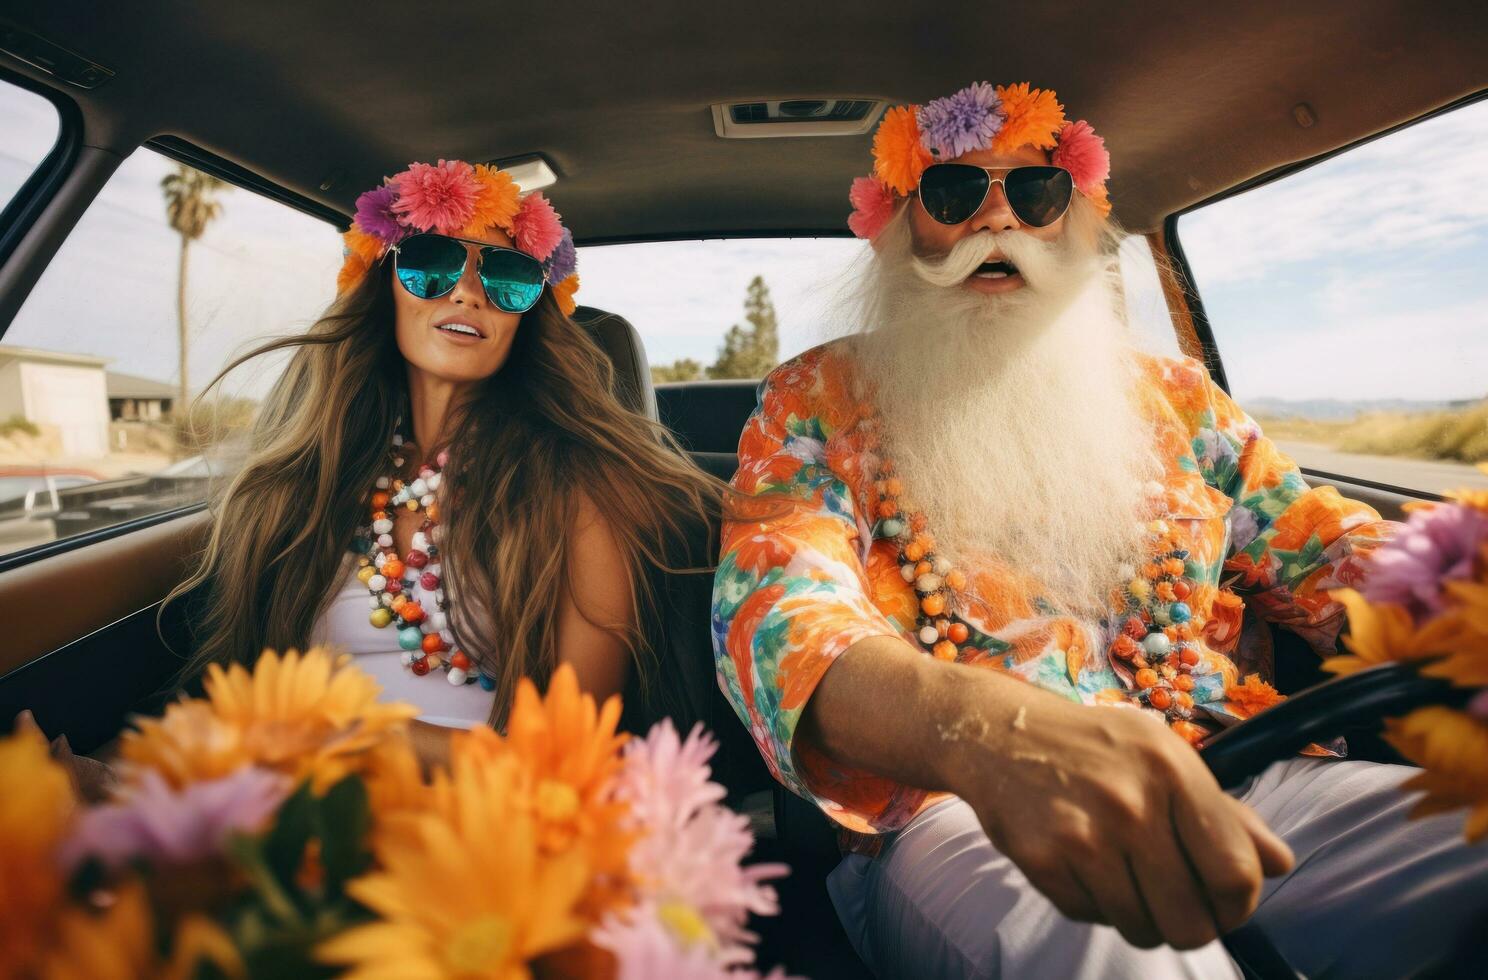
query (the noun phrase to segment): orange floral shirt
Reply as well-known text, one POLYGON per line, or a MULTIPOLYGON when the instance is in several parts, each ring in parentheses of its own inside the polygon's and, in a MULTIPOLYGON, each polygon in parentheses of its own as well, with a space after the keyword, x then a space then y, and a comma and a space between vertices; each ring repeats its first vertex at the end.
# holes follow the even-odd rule
MULTIPOLYGON (((802 711, 828 666, 857 641, 877 635, 901 636, 914 645, 918 600, 897 562, 898 546, 877 518, 879 498, 868 408, 857 401, 845 341, 811 350, 776 369, 762 385, 758 405, 742 435, 734 487, 761 499, 760 519, 726 523, 711 622, 720 683, 778 779, 850 830, 872 833, 898 829, 925 803, 926 792, 836 764, 793 736, 802 711)), ((1374 510, 1327 487, 1309 488, 1294 462, 1278 450, 1196 361, 1146 357, 1142 363, 1141 402, 1153 425, 1164 466, 1160 528, 1169 548, 1178 547, 1186 580, 1184 636, 1200 655, 1192 670, 1194 719, 1212 729, 1249 716, 1263 700, 1249 674, 1272 675, 1263 657, 1248 663, 1238 647, 1245 608, 1299 633, 1320 651, 1332 649, 1345 616, 1326 590, 1357 584, 1363 555, 1392 530, 1374 510)), ((1130 666, 1110 651, 1129 612, 1113 606, 1112 615, 1095 622, 1057 614, 1039 604, 1025 577, 976 573, 958 598, 957 615, 971 630, 956 659, 963 663, 1006 671, 1059 695, 1091 705, 1127 701, 1134 682, 1130 666)))

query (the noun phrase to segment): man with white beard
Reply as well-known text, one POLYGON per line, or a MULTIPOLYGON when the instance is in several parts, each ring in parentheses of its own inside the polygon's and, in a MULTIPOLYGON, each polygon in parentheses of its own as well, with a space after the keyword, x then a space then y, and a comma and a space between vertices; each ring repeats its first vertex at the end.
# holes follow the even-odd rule
POLYGON ((1460 815, 1406 824, 1401 767, 1306 758, 1275 764, 1233 797, 1222 792, 1189 744, 1276 701, 1268 661, 1237 646, 1243 609, 1295 630, 1320 651, 1332 649, 1344 617, 1327 590, 1358 582, 1364 555, 1392 529, 1368 506, 1313 488, 1196 363, 1136 352, 1121 315, 1103 143, 1085 122, 1068 122, 1052 91, 978 83, 943 99, 887 112, 874 138, 875 176, 854 182, 852 230, 874 244, 856 306, 860 332, 802 355, 771 373, 741 440, 735 487, 747 495, 725 527, 712 616, 720 682, 778 779, 842 825, 851 851, 828 881, 834 902, 857 951, 879 976, 1238 976, 1218 938, 1253 916, 1293 965, 1308 975, 1400 976, 1434 961, 1487 901, 1488 848, 1465 849, 1460 815))

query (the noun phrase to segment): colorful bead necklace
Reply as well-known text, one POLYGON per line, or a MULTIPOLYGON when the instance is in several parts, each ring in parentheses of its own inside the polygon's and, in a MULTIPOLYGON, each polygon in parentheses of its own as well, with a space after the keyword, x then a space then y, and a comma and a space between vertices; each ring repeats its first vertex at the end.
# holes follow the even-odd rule
MULTIPOLYGON (((366 552, 358 558, 358 577, 368 588, 371 598, 370 623, 380 629, 396 625, 403 666, 421 677, 442 668, 450 685, 458 686, 479 681, 484 689, 494 689, 494 681, 474 670, 470 657, 456 647, 449 621, 449 599, 442 585, 442 570, 437 543, 442 533, 436 496, 448 455, 441 451, 434 462, 421 465, 417 478, 408 483, 397 477, 379 477, 370 498, 370 524, 358 534, 366 552), (409 551, 400 559, 393 540, 394 514, 401 510, 424 513, 424 521, 412 537, 409 551)), ((394 473, 402 471, 406 455, 416 447, 395 434, 390 455, 394 473)))
MULTIPOLYGON (((1130 685, 1126 698, 1136 705, 1160 711, 1174 731, 1192 743, 1209 734, 1193 722, 1194 671, 1203 659, 1195 639, 1199 625, 1186 602, 1196 583, 1186 575, 1188 552, 1179 547, 1166 521, 1153 521, 1148 526, 1154 557, 1133 575, 1115 598, 1121 610, 1119 628, 1108 650, 1114 670, 1130 685)), ((965 645, 971 636, 971 626, 957 615, 967 583, 967 575, 938 553, 923 512, 904 512, 903 486, 891 459, 880 459, 875 488, 879 499, 876 510, 881 534, 895 542, 901 577, 914 588, 918 603, 915 636, 920 645, 938 659, 952 661, 977 651, 965 645)), ((878 442, 870 435, 870 447, 878 442)))

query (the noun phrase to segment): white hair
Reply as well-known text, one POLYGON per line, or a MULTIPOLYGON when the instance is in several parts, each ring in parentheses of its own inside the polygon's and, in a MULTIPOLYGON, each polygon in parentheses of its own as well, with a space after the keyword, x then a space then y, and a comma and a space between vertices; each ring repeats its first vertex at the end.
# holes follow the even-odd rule
POLYGON ((1142 548, 1141 508, 1148 483, 1157 473, 1154 435, 1135 398, 1134 353, 1125 324, 1111 232, 1087 201, 1076 195, 1060 238, 1048 243, 1021 232, 976 233, 937 259, 915 256, 905 207, 885 228, 857 288, 855 307, 863 330, 852 341, 864 392, 880 410, 885 446, 905 484, 906 504, 925 513, 941 553, 966 568, 1002 564, 1043 584, 1045 599, 1071 611, 1088 613, 1103 608, 1123 566, 1137 562, 1142 548), (1026 285, 1010 293, 988 296, 963 287, 965 280, 994 252, 1016 265, 1026 285))

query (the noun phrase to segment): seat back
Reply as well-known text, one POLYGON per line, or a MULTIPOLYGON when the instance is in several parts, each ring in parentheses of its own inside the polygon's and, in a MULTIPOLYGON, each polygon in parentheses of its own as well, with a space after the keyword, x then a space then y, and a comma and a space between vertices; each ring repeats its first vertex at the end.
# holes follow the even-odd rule
POLYGON ((630 322, 622 316, 589 306, 578 306, 572 317, 590 336, 607 355, 613 366, 615 375, 615 395, 624 407, 653 420, 658 418, 657 401, 651 380, 648 360, 639 334, 630 322))
POLYGON ((656 386, 655 394, 662 423, 675 435, 684 448, 693 453, 735 453, 746 421, 756 406, 759 382, 752 380, 729 380, 666 383, 656 386))

